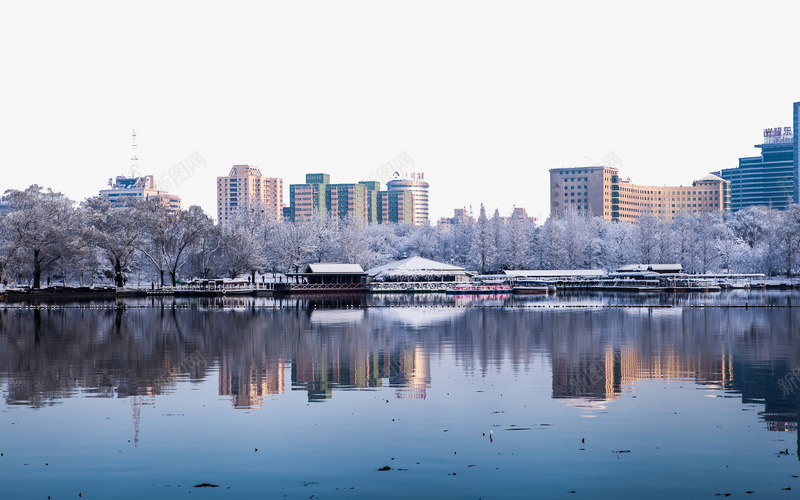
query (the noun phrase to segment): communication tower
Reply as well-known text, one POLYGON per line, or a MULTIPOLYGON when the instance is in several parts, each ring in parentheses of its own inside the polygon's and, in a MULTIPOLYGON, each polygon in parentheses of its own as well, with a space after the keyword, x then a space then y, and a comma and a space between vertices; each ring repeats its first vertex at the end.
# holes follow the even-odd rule
POLYGON ((136 132, 133 128, 132 137, 132 141, 131 147, 132 149, 130 170, 131 170, 130 178, 134 178, 138 176, 138 156, 136 138, 136 132))

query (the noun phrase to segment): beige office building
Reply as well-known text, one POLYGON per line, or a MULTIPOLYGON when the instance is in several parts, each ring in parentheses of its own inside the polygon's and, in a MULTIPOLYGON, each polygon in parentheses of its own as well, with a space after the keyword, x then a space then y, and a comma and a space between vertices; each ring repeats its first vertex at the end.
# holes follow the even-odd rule
POLYGON ((248 165, 234 165, 228 176, 217 178, 217 216, 220 224, 225 223, 240 207, 260 207, 268 219, 278 221, 282 220, 283 210, 283 182, 281 178, 271 178, 263 176, 258 168, 248 165))
POLYGON ((630 179, 621 179, 616 168, 600 166, 579 168, 559 168, 550 170, 551 204, 551 215, 559 215, 570 207, 610 221, 622 221, 635 223, 643 215, 652 215, 670 221, 680 212, 725 212, 730 210, 730 182, 711 174, 693 182, 691 186, 649 186, 633 184, 630 179))

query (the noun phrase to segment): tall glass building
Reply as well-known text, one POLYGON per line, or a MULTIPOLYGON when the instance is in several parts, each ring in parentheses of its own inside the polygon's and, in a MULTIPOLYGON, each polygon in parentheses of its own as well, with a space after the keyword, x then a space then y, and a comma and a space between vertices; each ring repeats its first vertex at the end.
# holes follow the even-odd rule
POLYGON ((800 158, 798 155, 798 140, 800 136, 800 124, 798 121, 798 114, 800 111, 800 102, 795 102, 793 105, 793 129, 795 132, 793 136, 793 152, 794 174, 794 188, 793 199, 794 203, 800 203, 800 179, 798 176, 798 172, 800 169, 800 158))
POLYGON ((793 108, 793 127, 785 127, 769 128, 764 130, 763 143, 755 146, 761 150, 759 156, 739 158, 739 167, 724 169, 716 174, 729 181, 731 186, 731 208, 733 212, 752 206, 761 205, 774 209, 783 210, 793 203, 798 203, 798 135, 794 132, 798 130, 798 112, 800 108, 800 102, 795 102, 793 108))

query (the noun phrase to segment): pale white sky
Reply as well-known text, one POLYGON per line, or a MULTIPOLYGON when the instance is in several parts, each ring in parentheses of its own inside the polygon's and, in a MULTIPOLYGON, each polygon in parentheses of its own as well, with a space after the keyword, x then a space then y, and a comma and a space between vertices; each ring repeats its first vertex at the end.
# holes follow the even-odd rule
POLYGON ((137 129, 140 174, 162 175, 197 151, 207 164, 174 188, 186 207, 195 203, 215 214, 215 176, 226 175, 233 164, 246 163, 259 167, 264 175, 284 178, 286 204, 289 184, 303 182, 306 172, 328 172, 335 183, 364 180, 405 151, 430 184, 431 219, 452 215, 453 208, 485 205, 506 215, 515 204, 544 219, 549 214, 549 168, 588 165, 614 151, 621 161, 621 175, 643 184, 689 184, 710 171, 736 166, 738 156, 754 155, 764 127, 791 126, 793 101, 800 100, 800 66, 797 49, 800 3, 707 1, 640 2, 370 1, 333 2, 5 2, 0 19, 0 188, 20 189, 37 182, 79 200, 97 194, 111 177, 130 173, 130 130, 137 129))

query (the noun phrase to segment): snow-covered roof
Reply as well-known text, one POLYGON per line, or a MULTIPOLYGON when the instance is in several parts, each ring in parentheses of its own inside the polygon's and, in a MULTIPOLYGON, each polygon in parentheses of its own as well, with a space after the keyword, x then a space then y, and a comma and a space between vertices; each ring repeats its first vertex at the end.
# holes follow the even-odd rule
POLYGON ((678 263, 672 264, 630 264, 617 269, 616 272, 631 272, 652 271, 658 273, 679 273, 683 271, 682 265, 678 263))
POLYGON ((547 278, 566 277, 595 277, 604 276, 605 272, 600 269, 591 269, 587 270, 504 270, 505 275, 513 277, 547 278))
POLYGON ((308 265, 303 273, 324 274, 363 274, 364 272, 363 268, 358 264, 325 263, 313 263, 308 265))
POLYGON ((367 274, 371 276, 384 275, 408 275, 431 274, 461 274, 465 272, 465 268, 431 260, 417 256, 414 256, 375 267, 368 270, 367 274))

